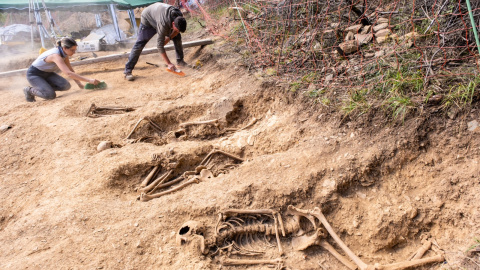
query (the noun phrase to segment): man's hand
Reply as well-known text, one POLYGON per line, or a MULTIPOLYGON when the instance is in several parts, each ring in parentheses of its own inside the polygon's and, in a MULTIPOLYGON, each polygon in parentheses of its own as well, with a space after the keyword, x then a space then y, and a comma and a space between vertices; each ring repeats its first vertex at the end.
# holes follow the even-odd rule
POLYGON ((166 66, 168 66, 168 70, 169 68, 170 70, 175 72, 176 68, 175 65, 174 65, 171 63, 166 66))

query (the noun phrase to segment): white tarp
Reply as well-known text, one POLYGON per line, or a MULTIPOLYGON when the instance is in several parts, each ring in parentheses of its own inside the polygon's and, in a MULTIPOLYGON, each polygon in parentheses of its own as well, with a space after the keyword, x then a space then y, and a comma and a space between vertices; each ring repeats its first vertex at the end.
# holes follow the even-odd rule
MULTIPOLYGON (((109 45, 116 44, 118 40, 119 42, 116 32, 115 28, 113 24, 109 24, 100 28, 92 30, 91 33, 97 34, 99 36, 103 36, 103 40, 109 45)), ((121 29, 120 31, 120 35, 123 41, 126 39, 126 35, 121 29)))
POLYGON ((30 41, 31 39, 31 29, 30 25, 18 24, 14 24, 4 27, 0 27, 0 40, 3 41, 30 41))

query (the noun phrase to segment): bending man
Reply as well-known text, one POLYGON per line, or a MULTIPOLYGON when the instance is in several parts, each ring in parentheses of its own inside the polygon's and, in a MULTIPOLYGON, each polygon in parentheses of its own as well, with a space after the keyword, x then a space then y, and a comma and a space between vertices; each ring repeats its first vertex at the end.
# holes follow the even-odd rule
POLYGON ((23 89, 27 102, 35 102, 35 96, 37 96, 48 100, 56 98, 56 91, 63 91, 71 89, 71 85, 66 79, 54 72, 59 69, 70 78, 74 80, 81 89, 85 86, 80 81, 88 82, 96 85, 100 82, 95 79, 90 79, 79 75, 75 73, 70 63, 69 58, 76 52, 77 44, 75 40, 71 38, 64 38, 56 44, 59 46, 42 53, 30 66, 27 71, 27 79, 32 87, 28 86, 23 89))
POLYGON ((150 39, 156 34, 158 34, 157 45, 158 50, 169 69, 174 70, 177 68, 170 61, 163 46, 173 39, 177 61, 177 65, 181 66, 185 66, 181 36, 180 32, 185 32, 187 24, 185 19, 179 9, 164 3, 154 3, 143 10, 137 40, 131 51, 128 61, 126 64, 124 73, 125 77, 128 81, 133 81, 134 79, 132 72, 138 60, 143 49, 150 39))

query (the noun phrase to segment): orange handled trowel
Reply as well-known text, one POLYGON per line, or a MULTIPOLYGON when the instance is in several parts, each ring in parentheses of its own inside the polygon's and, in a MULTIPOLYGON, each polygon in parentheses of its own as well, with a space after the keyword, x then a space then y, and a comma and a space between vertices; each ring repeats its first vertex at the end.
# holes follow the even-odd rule
POLYGON ((185 73, 182 71, 178 69, 175 69, 174 71, 168 68, 166 68, 166 72, 167 71, 179 76, 183 76, 181 77, 185 76, 185 73))
MULTIPOLYGON (((178 69, 175 69, 175 71, 173 71, 168 68, 166 68, 166 72, 167 71, 179 76, 185 76, 185 73, 182 71, 178 69)), ((151 65, 152 65, 156 67, 159 67, 159 65, 153 63, 147 62, 145 63, 151 65)), ((165 66, 167 66, 166 64, 165 66)))

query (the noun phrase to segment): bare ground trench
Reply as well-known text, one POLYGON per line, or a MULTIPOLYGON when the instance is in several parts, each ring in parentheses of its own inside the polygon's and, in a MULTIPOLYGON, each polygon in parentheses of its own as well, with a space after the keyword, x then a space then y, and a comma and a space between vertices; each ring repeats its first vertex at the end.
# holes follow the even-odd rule
MULTIPOLYGON (((200 254, 197 241, 177 245, 177 235, 185 221, 196 220, 205 225, 205 239, 213 234, 218 213, 231 209, 273 209, 288 221, 287 205, 310 210, 319 207, 336 233, 363 262, 385 264, 404 261, 422 245, 421 239, 432 238, 445 253, 446 264, 430 264, 416 269, 478 268, 478 253, 465 252, 478 238, 479 134, 466 131, 466 122, 478 118, 478 110, 452 120, 434 114, 408 120, 402 125, 392 125, 377 112, 351 122, 341 122, 339 116, 316 107, 297 94, 287 93, 270 80, 245 71, 234 54, 229 54, 221 44, 201 52, 189 51, 186 60, 202 62, 200 69, 189 69, 185 78, 179 79, 140 62, 134 84, 124 81, 121 76, 122 60, 92 67, 77 68, 82 74, 94 74, 109 83, 109 89, 102 91, 71 90, 60 94, 57 100, 26 104, 19 90, 26 81, 20 77, 12 80, 2 79, 0 121, 13 127, 0 135, 2 154, 0 201, 0 268, 5 269, 169 269, 219 269, 223 257, 212 248, 207 255, 200 254), (213 176, 147 202, 138 200, 140 185, 157 164, 159 176, 171 170, 171 180, 195 169, 214 148, 237 157, 242 161, 220 153, 211 157, 209 164, 213 176), (93 118, 85 116, 92 103, 99 107, 129 107, 135 110, 93 118), (110 140, 115 147, 96 153, 98 142, 110 140), (159 127, 142 121, 126 141, 135 124, 145 116, 159 127), (181 124, 214 120, 219 122, 187 126, 181 124)), ((291 235, 280 239, 284 250, 283 265, 289 269, 348 269, 321 246, 312 246, 303 251, 293 250, 291 235)), ((264 244, 247 244, 266 249, 266 254, 254 258, 274 259, 279 257, 276 241, 274 236, 264 244)), ((223 269, 271 269, 269 264, 249 266, 224 266, 223 269)), ((345 255, 329 235, 326 240, 345 255)), ((160 62, 159 58, 152 56, 149 61, 160 62)), ((263 217, 264 222, 273 222, 269 217, 263 217)), ((435 256, 431 249, 425 256, 435 256)))

